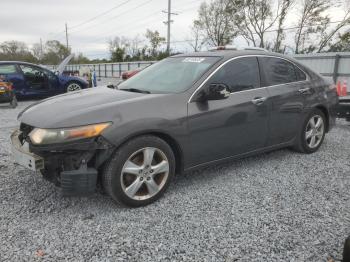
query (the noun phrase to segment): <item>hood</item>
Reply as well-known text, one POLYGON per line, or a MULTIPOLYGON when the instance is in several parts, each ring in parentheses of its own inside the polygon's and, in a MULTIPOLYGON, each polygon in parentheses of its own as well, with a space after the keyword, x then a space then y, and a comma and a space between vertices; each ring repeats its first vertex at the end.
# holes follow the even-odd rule
POLYGON ((105 87, 98 87, 65 94, 49 98, 34 104, 25 109, 18 117, 19 121, 32 126, 42 128, 57 128, 78 126, 112 121, 119 116, 118 108, 124 104, 137 103, 163 95, 157 94, 143 94, 112 89, 105 87))
POLYGON ((63 83, 70 81, 75 81, 82 82, 86 84, 88 84, 88 83, 84 78, 76 76, 71 76, 60 74, 62 75, 58 75, 60 81, 65 82, 63 83))
POLYGON ((60 76, 63 73, 66 66, 74 56, 74 54, 71 54, 65 58, 61 63, 62 64, 59 64, 56 70, 56 73, 57 71, 60 76))

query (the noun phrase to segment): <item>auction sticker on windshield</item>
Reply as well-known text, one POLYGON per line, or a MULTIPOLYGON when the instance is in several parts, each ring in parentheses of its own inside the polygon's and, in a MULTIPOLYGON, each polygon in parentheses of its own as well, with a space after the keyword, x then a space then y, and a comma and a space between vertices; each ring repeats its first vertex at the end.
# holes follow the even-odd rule
POLYGON ((195 63, 200 63, 204 61, 205 59, 206 58, 198 57, 189 57, 185 58, 182 62, 195 63))

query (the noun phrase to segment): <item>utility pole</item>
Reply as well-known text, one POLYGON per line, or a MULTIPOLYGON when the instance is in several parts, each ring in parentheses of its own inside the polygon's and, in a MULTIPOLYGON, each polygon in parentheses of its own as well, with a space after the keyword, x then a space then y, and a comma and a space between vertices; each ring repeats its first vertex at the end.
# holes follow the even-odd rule
POLYGON ((171 15, 177 15, 177 13, 172 13, 171 10, 171 0, 168 0, 168 10, 166 11, 162 11, 163 13, 167 13, 168 17, 167 21, 163 23, 167 25, 167 51, 169 55, 170 53, 170 43, 171 27, 171 22, 172 24, 173 20, 171 20, 171 15))
POLYGON ((43 56, 43 47, 42 38, 40 38, 40 62, 42 60, 43 56))
POLYGON ((66 44, 67 50, 69 48, 68 37, 68 30, 67 23, 65 23, 65 27, 66 39, 66 44))

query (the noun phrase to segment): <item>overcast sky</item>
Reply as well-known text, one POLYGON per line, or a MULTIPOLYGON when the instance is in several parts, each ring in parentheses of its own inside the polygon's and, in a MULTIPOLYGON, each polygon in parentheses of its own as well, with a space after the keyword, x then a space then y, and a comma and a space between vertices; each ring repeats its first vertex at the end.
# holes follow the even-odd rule
MULTIPOLYGON (((73 0, 1 0, 0 29, 0 42, 11 40, 25 41, 29 45, 40 41, 40 37, 44 41, 51 39, 55 39, 65 42, 65 35, 64 31, 65 21, 68 25, 69 39, 69 44, 72 48, 73 52, 82 52, 91 58, 103 56, 108 53, 106 41, 116 35, 120 36, 133 37, 139 35, 140 39, 143 39, 147 28, 154 30, 158 30, 162 36, 166 37, 166 25, 162 22, 167 19, 167 15, 161 11, 167 9, 167 0, 73 0), (108 11, 109 12, 95 19, 92 18, 108 11), (115 7, 115 9, 107 11, 115 7)), ((171 36, 174 41, 182 40, 190 38, 189 27, 196 16, 200 3, 205 0, 172 0, 172 11, 179 14, 173 17, 172 31, 171 36)), ((171 48, 185 49, 187 44, 181 43, 176 43, 171 48)))
MULTIPOLYGON (((64 28, 67 21, 69 36, 69 45, 75 53, 81 52, 90 58, 109 57, 107 41, 115 36, 122 36, 133 38, 138 35, 140 39, 144 39, 146 29, 158 30, 162 36, 166 37, 166 25, 162 22, 167 20, 167 15, 161 11, 167 9, 168 0, 52 0, 1 0, 0 26, 0 42, 12 40, 24 41, 29 45, 39 42, 41 37, 44 42, 48 40, 55 39, 65 43, 65 35, 64 28)), ((189 29, 193 21, 197 17, 197 13, 200 3, 211 0, 172 0, 172 11, 179 14, 173 17, 174 22, 172 26, 171 41, 183 41, 191 38, 189 29)), ((172 43, 172 50, 183 51, 191 50, 188 43, 172 43)), ((288 18, 286 26, 295 25, 298 17, 292 14, 288 18)), ((337 19, 340 10, 330 12, 332 20, 337 19)), ((246 45, 242 39, 235 39, 234 45, 246 45)), ((287 40, 292 35, 287 32, 287 40)))

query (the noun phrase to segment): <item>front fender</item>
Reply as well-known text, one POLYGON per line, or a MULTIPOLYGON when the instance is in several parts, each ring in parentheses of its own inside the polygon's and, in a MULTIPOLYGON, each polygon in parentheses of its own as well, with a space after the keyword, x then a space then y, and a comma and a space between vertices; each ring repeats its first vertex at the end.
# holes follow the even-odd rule
POLYGON ((186 125, 184 121, 170 121, 165 119, 154 118, 150 119, 137 120, 126 123, 122 126, 118 126, 118 123, 114 123, 112 127, 109 128, 101 135, 112 144, 118 147, 125 142, 133 137, 139 136, 139 135, 155 133, 163 134, 170 137, 176 141, 180 145, 186 142, 186 125))

